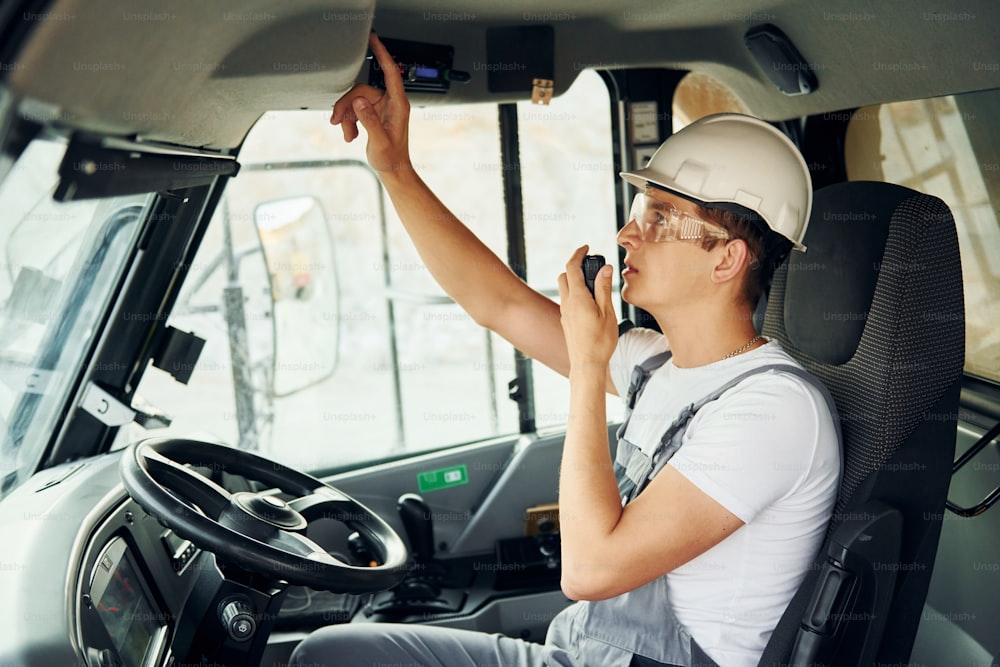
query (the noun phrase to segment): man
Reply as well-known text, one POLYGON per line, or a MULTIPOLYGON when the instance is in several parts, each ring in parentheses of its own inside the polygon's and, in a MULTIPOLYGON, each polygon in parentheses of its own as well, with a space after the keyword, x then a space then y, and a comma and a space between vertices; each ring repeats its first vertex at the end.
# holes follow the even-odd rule
POLYGON ((804 161, 788 139, 763 121, 730 113, 701 120, 667 140, 644 169, 622 175, 641 190, 617 242, 626 249, 621 298, 652 313, 663 333, 636 329, 619 335, 611 294, 612 267, 600 270, 592 298, 579 268, 587 247, 576 249, 559 279, 560 306, 529 288, 446 209, 412 169, 407 146, 408 105, 396 65, 374 35, 370 45, 386 75, 386 92, 359 85, 335 103, 331 123, 341 125, 347 142, 357 137, 359 119, 368 134, 367 153, 424 262, 441 286, 480 324, 494 330, 525 353, 570 378, 570 407, 559 481, 563 592, 577 601, 554 619, 544 646, 495 635, 411 625, 354 624, 321 630, 298 647, 292 663, 383 664, 460 665, 753 665, 821 543, 836 494, 840 468, 837 428, 823 389, 782 350, 756 333, 751 317, 774 268, 794 246, 800 250, 811 201, 811 185, 804 161), (606 436, 605 392, 625 396, 628 413, 612 463, 606 436))

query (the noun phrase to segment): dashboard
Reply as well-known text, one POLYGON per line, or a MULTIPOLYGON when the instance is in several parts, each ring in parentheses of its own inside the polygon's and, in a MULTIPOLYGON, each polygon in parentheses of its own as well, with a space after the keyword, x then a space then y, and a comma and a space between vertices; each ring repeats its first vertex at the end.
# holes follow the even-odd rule
MULTIPOLYGON (((541 619, 517 628, 520 636, 542 639, 548 619, 568 602, 558 589, 558 538, 551 534, 497 541, 497 552, 434 561, 433 576, 412 576, 394 589, 364 596, 323 592, 255 577, 242 587, 239 573, 158 522, 129 497, 120 480, 120 451, 41 471, 0 503, 0 534, 18 537, 0 549, 0 590, 6 604, 0 606, 0 666, 82 665, 86 667, 167 667, 195 660, 205 646, 218 664, 279 664, 306 631, 331 623, 355 621, 411 621, 489 631, 506 630, 502 618, 541 619)), ((345 543, 346 530, 330 543, 345 543)))
POLYGON ((171 664, 169 641, 200 570, 216 567, 214 558, 177 536, 143 511, 126 493, 119 479, 117 453, 43 471, 16 490, 0 506, 0 526, 6 535, 18 535, 5 549, 0 574, 0 587, 7 602, 0 611, 0 661, 1 665, 81 664, 104 667, 139 667, 171 664))

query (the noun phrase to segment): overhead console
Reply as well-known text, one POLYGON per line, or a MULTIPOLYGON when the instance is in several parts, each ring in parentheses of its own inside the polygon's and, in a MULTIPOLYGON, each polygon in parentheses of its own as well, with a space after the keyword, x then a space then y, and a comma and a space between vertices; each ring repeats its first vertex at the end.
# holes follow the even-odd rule
MULTIPOLYGON (((386 38, 380 39, 395 60, 403 80, 404 89, 411 92, 447 94, 452 82, 465 84, 471 78, 468 72, 453 69, 454 47, 445 45, 386 38)), ((384 88, 384 72, 369 49, 367 58, 370 62, 368 82, 373 87, 384 88)))
MULTIPOLYGON (((534 103, 548 104, 554 94, 554 31, 551 25, 521 25, 508 27, 492 27, 485 30, 485 57, 462 54, 465 63, 472 57, 476 58, 471 65, 473 72, 455 69, 455 48, 451 45, 406 40, 379 36, 381 40, 396 62, 403 79, 404 89, 411 93, 447 94, 453 83, 463 84, 477 78, 476 87, 481 87, 484 79, 489 93, 497 93, 519 97, 529 95, 534 103)), ((369 63, 367 84, 384 89, 384 74, 370 50, 366 56, 369 63)))

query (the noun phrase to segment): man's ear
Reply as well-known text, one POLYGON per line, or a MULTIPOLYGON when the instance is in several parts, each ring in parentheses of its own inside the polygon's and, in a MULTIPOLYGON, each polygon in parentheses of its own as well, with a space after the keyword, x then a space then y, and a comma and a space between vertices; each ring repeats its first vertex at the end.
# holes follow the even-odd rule
POLYGON ((739 278, 750 262, 750 253, 746 243, 743 239, 733 239, 726 242, 719 248, 718 259, 711 276, 713 282, 722 283, 739 278))

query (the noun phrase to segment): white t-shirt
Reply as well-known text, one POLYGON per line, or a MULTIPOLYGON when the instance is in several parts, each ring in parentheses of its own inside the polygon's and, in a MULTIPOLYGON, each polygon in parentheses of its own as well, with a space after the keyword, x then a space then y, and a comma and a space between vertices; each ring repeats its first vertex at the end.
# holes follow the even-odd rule
MULTIPOLYGON (((840 471, 840 450, 832 417, 820 390, 792 374, 771 371, 752 376, 705 406, 690 421, 680 448, 668 464, 746 524, 711 549, 666 575, 670 602, 676 615, 699 645, 721 666, 755 666, 768 639, 821 545, 836 496, 840 471)), ((697 368, 677 368, 671 360, 653 373, 636 405, 624 437, 651 456, 662 435, 683 408, 707 396, 738 375, 754 367, 777 363, 799 366, 777 343, 771 342, 755 350, 697 368)), ((633 329, 621 337, 610 363, 612 377, 620 396, 626 395, 633 367, 667 348, 664 337, 651 329, 633 329)))

